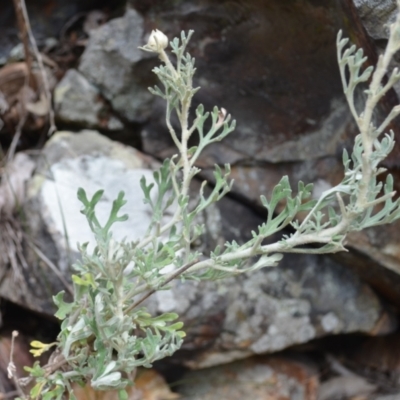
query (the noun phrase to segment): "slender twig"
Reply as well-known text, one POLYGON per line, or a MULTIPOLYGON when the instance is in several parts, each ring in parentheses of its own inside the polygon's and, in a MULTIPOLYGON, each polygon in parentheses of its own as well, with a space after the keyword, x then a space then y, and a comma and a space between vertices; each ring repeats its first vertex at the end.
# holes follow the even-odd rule
POLYGON ((43 87, 47 102, 48 108, 49 121, 50 125, 48 133, 49 136, 53 134, 57 129, 55 124, 55 120, 54 111, 52 107, 52 96, 48 79, 46 71, 44 65, 42 56, 38 48, 34 35, 33 35, 27 10, 26 7, 25 0, 13 0, 18 2, 22 13, 28 36, 34 53, 37 60, 42 78, 43 87))
POLYGON ((128 313, 137 307, 142 303, 148 298, 173 280, 181 275, 198 262, 198 260, 195 260, 183 266, 170 275, 169 275, 167 279, 161 283, 158 287, 151 290, 149 292, 126 309, 125 308, 125 313, 128 313))
POLYGON ((72 295, 74 294, 72 286, 71 286, 54 263, 33 243, 29 240, 27 240, 27 243, 33 250, 42 260, 53 272, 60 280, 63 284, 68 292, 72 295))
POLYGON ((25 20, 21 0, 13 0, 19 32, 20 32, 21 41, 24 49, 25 57, 25 61, 27 65, 28 73, 28 85, 35 88, 36 84, 32 71, 33 71, 32 66, 32 57, 30 51, 29 44, 29 40, 28 27, 25 20))
POLYGON ((68 364, 68 362, 65 358, 61 360, 51 364, 46 365, 42 368, 46 370, 46 372, 45 376, 47 377, 53 373, 54 372, 58 370, 62 367, 68 364))

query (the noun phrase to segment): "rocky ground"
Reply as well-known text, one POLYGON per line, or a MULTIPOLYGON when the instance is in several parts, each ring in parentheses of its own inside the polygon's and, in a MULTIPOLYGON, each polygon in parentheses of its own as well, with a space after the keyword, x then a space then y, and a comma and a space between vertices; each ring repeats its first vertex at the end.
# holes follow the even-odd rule
MULTIPOLYGON (((176 152, 164 123, 165 105, 146 90, 156 82, 151 70, 157 63, 156 57, 140 50, 152 29, 159 28, 171 38, 183 30, 196 30, 190 47, 198 68, 195 84, 202 87, 195 100, 209 110, 216 104, 227 109, 238 122, 236 131, 227 139, 208 148, 199 160, 202 176, 212 183, 212 165, 230 163, 235 184, 232 194, 200 216, 208 231, 197 246, 204 252, 228 240, 245 241, 266 216, 258 196, 268 196, 283 175, 288 175, 292 184, 314 182, 314 197, 340 181, 343 171, 341 157, 343 149, 350 149, 357 132, 342 92, 336 59, 336 33, 340 29, 367 52, 369 64, 374 65, 388 37, 387 25, 396 13, 395 1, 355 0, 295 1, 263 0, 212 1, 104 0, 27 0, 27 7, 38 50, 24 53, 28 30, 18 23, 12 3, 0 3, 0 140, 2 151, 0 190, 0 293, 1 299, 0 388, 3 398, 15 398, 15 389, 7 377, 11 330, 20 331, 13 357, 20 374, 33 361, 28 351, 31 339, 51 342, 59 332, 51 296, 62 290, 71 291, 71 264, 79 257, 76 244, 92 240, 76 198, 77 187, 93 192, 101 188, 109 195, 101 206, 105 213, 117 192, 126 191, 128 220, 116 234, 118 238, 140 238, 149 220, 149 209, 142 203, 139 181, 143 175, 149 177, 162 160, 176 152)), ((287 255, 278 267, 218 282, 179 282, 150 298, 147 305, 152 312, 179 312, 188 334, 183 347, 177 354, 138 374, 136 386, 129 394, 131 400, 202 400, 355 399, 388 400, 400 399, 400 339, 399 332, 400 288, 400 222, 351 234, 346 242, 349 252, 332 256, 287 255)), ((385 164, 400 189, 399 143, 385 164)), ((385 97, 376 117, 382 117, 398 100, 397 88, 385 97)), ((100 398, 88 387, 80 390, 78 399, 100 398)), ((397 121, 391 125, 397 138, 400 133, 397 121)), ((116 393, 105 393, 103 399, 117 398, 116 393)))

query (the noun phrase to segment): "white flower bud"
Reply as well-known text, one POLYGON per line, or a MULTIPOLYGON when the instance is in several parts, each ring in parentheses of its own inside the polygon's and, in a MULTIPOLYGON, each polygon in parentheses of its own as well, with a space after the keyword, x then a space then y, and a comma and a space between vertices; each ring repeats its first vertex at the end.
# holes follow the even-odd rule
POLYGON ((168 46, 168 39, 166 35, 162 32, 157 29, 152 31, 148 40, 148 42, 144 47, 146 50, 151 51, 158 53, 159 53, 163 50, 168 46))
POLYGON ((216 126, 221 126, 225 120, 225 119, 227 115, 227 110, 225 108, 221 108, 218 112, 218 118, 216 126))

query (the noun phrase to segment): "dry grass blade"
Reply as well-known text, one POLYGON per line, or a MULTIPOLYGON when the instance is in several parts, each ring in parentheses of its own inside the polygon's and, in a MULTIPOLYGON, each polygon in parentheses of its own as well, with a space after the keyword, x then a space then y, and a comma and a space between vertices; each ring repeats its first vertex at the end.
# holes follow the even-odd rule
MULTIPOLYGON (((4 241, 1 246, 4 246, 5 252, 7 255, 7 260, 11 267, 14 282, 15 282, 17 287, 21 288, 21 297, 23 297, 27 290, 27 286, 21 267, 27 271, 28 267, 21 244, 19 237, 22 231, 22 227, 18 226, 18 222, 14 220, 15 221, 5 221, 4 225, 4 241), (17 222, 16 226, 12 222, 17 222)), ((4 268, 4 275, 0 278, 4 279, 7 270, 4 268)))
POLYGON ((0 188, 0 215, 5 216, 11 216, 18 208, 21 203, 22 205, 25 195, 25 183, 30 177, 35 166, 34 162, 25 154, 19 153, 11 160, 7 158, 7 164, 2 169, 0 188))
POLYGON ((63 284, 68 292, 72 295, 74 294, 73 289, 66 279, 62 274, 59 269, 30 239, 27 239, 26 243, 29 245, 36 254, 52 271, 60 280, 63 284))
POLYGON ((0 237, 0 281, 6 277, 8 264, 10 266, 13 274, 13 279, 17 287, 21 287, 21 294, 26 293, 27 288, 24 276, 21 270, 29 271, 29 267, 25 258, 24 253, 23 243, 29 246, 43 262, 46 265, 51 269, 54 275, 58 277, 69 293, 74 293, 71 286, 54 263, 43 253, 25 231, 22 220, 16 213, 23 202, 25 198, 25 184, 31 175, 35 165, 26 154, 19 153, 3 168, 2 179, 0 186, 0 229, 2 233, 0 237))
POLYGON ((20 288, 20 294, 22 298, 27 291, 27 287, 23 272, 23 269, 28 270, 28 265, 25 258, 22 244, 24 232, 21 220, 16 215, 16 211, 23 202, 25 195, 25 183, 30 177, 34 167, 34 163, 24 154, 19 153, 12 161, 7 162, 6 166, 2 168, 0 187, 0 229, 1 233, 0 238, 0 280, 4 279, 10 271, 16 286, 20 288))

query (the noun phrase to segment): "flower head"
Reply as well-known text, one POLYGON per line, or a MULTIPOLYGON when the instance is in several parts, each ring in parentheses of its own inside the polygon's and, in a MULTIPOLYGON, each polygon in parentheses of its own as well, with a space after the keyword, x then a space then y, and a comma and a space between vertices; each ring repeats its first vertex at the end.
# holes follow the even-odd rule
POLYGON ((164 33, 157 29, 151 32, 150 36, 146 45, 142 47, 140 47, 141 49, 146 51, 159 53, 163 50, 168 46, 168 38, 164 33))
POLYGON ((43 343, 35 340, 30 343, 32 349, 28 351, 31 352, 34 356, 35 357, 39 357, 42 353, 47 351, 53 346, 57 345, 57 343, 55 342, 48 344, 43 343))

